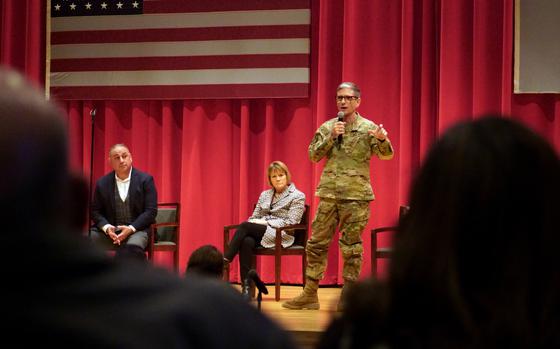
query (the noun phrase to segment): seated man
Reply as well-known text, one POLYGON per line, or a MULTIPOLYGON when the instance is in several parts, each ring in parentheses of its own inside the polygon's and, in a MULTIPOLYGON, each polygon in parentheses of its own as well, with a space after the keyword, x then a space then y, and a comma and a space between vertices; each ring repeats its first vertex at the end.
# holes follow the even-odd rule
POLYGON ((143 254, 148 242, 148 230, 151 224, 155 222, 155 218, 157 214, 157 193, 152 176, 142 172, 132 167, 132 156, 127 146, 123 144, 114 144, 109 151, 109 161, 114 171, 102 177, 97 181, 92 205, 92 218, 95 226, 91 229, 91 238, 95 244, 102 246, 106 249, 111 248, 111 245, 117 247, 123 244, 131 245, 128 250, 135 250, 138 255, 143 254))

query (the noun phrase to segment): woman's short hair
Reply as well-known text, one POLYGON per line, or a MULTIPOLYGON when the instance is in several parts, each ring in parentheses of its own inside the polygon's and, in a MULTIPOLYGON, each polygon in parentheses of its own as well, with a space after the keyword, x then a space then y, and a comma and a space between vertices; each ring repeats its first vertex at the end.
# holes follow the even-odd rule
POLYGON ((273 161, 269 166, 267 170, 267 178, 269 185, 273 186, 271 181, 271 177, 274 172, 281 172, 285 174, 287 179, 287 184, 291 183, 291 174, 286 164, 281 161, 273 161))

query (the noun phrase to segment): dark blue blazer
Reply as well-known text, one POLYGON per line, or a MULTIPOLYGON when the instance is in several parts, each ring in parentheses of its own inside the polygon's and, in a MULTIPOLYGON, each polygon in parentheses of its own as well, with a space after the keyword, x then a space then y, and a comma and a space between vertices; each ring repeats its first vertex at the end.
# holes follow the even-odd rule
MULTIPOLYGON (((137 230, 147 230, 151 224, 155 222, 155 218, 157 214, 157 193, 154 182, 153 177, 148 174, 132 168, 128 197, 130 204, 132 220, 131 225, 137 230)), ((91 215, 95 226, 101 230, 104 225, 108 224, 115 225, 115 218, 116 214, 115 205, 115 189, 116 183, 114 170, 97 180, 92 205, 92 211, 91 215)))

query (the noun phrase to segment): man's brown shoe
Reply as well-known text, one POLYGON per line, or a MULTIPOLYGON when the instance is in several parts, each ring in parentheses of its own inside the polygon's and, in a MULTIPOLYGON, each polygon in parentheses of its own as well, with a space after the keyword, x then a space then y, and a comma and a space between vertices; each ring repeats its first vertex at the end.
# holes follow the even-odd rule
POLYGON ((300 295, 290 300, 286 301, 282 303, 282 307, 290 309, 303 309, 318 310, 320 307, 318 300, 318 296, 316 292, 310 293, 302 292, 300 295))

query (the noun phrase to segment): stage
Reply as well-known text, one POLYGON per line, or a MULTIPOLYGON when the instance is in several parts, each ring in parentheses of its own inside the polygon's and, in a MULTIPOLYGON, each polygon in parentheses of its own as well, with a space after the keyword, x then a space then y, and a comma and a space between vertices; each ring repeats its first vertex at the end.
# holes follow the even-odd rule
MULTIPOLYGON (((333 317, 337 315, 336 308, 341 289, 340 287, 321 287, 318 292, 320 305, 320 310, 291 310, 283 308, 280 304, 284 301, 299 295, 302 290, 302 286, 287 286, 283 285, 281 288, 281 298, 279 302, 275 302, 274 285, 266 285, 269 291, 269 295, 263 295, 261 306, 261 311, 267 315, 290 333, 301 348, 313 348, 318 340, 321 334, 326 328, 333 317)), ((257 306, 256 299, 253 303, 257 306)))

